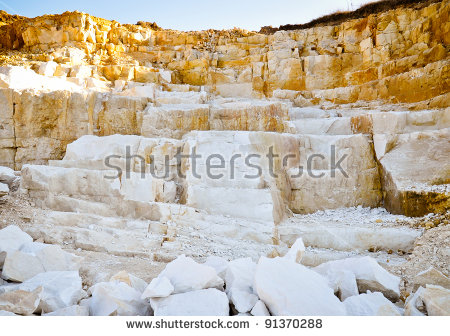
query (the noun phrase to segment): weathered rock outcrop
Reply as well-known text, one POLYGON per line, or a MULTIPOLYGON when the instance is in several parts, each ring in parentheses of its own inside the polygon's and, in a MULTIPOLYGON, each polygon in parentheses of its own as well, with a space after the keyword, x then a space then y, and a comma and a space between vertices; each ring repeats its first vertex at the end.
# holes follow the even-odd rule
POLYGON ((441 1, 420 9, 401 8, 348 21, 339 25, 318 27, 300 30, 279 31, 271 36, 238 30, 214 32, 210 31, 194 32, 183 32, 167 30, 155 30, 138 25, 123 25, 76 12, 17 21, 2 27, 0 44, 9 49, 17 49, 37 53, 55 50, 49 57, 60 63, 76 64, 87 59, 92 60, 94 75, 104 76, 110 80, 123 79, 141 82, 170 82, 194 85, 206 85, 223 96, 251 96, 272 95, 273 90, 279 89, 300 91, 308 99, 348 102, 379 99, 397 102, 416 102, 430 99, 448 93, 448 61, 447 57, 449 1, 441 1), (129 54, 138 64, 107 64, 111 57, 120 57, 120 53, 129 54), (70 49, 79 49, 78 54, 70 49))
MULTIPOLYGON (((0 92, 0 167, 0 196, 3 200, 25 197, 46 216, 27 217, 26 234, 13 225, 0 232, 0 309, 16 314, 89 315, 189 315, 268 314, 399 315, 399 311, 391 302, 403 298, 401 279, 382 269, 401 264, 423 230, 403 225, 408 217, 442 213, 450 209, 450 157, 449 0, 443 0, 412 8, 399 8, 332 25, 262 34, 243 30, 186 32, 159 29, 153 24, 124 25, 77 12, 33 18, 5 17, 0 28, 0 92), (141 279, 127 272, 98 272, 92 265, 107 257, 114 261, 137 257, 142 265, 169 263, 159 277, 141 279), (77 254, 89 257, 79 272, 77 254), (89 293, 83 292, 80 275, 89 282, 89 293), (196 262, 210 254, 204 265, 196 262)), ((411 285, 418 291, 407 300, 405 314, 448 314, 448 278, 441 264, 418 274, 411 285)), ((147 278, 148 268, 139 269, 147 278)))

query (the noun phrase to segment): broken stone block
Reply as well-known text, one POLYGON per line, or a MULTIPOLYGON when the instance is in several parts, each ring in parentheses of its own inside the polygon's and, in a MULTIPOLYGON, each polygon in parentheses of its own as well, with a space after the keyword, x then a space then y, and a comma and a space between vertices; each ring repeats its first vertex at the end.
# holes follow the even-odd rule
POLYGON ((434 285, 441 286, 445 288, 450 289, 450 279, 441 272, 434 268, 435 267, 430 267, 430 268, 419 273, 414 277, 412 281, 416 290, 420 286, 424 287, 427 285, 434 285))
POLYGON ((89 300, 89 307, 90 315, 97 316, 145 316, 149 314, 149 308, 148 303, 141 299, 141 293, 123 282, 115 280, 115 281, 98 283, 89 289, 89 290, 93 297, 89 300))
POLYGON ((159 277, 153 279, 148 286, 144 291, 141 297, 142 299, 155 298, 159 298, 166 297, 170 295, 174 292, 174 288, 170 281, 167 277, 163 276, 157 276, 159 277))
POLYGON ((352 296, 344 300, 344 304, 347 310, 348 315, 355 316, 400 316, 399 310, 397 308, 392 302, 385 298, 382 293, 377 292, 373 293, 369 293, 352 296))
POLYGON ((8 311, 18 315, 32 315, 37 309, 39 305, 41 298, 42 291, 44 290, 40 287, 32 291, 16 290, 0 294, 0 310, 8 311))
POLYGON ((368 290, 375 292, 380 291, 393 302, 397 301, 400 295, 399 285, 400 283, 400 278, 388 272, 378 264, 376 260, 370 257, 358 257, 354 258, 349 258, 327 262, 315 267, 314 270, 327 278, 333 288, 336 288, 335 282, 339 273, 343 270, 352 272, 355 276, 360 294, 364 293, 368 290))
POLYGON ((278 257, 273 259, 261 257, 256 270, 255 281, 255 288, 257 293, 260 298, 266 305, 272 315, 280 316, 339 315, 337 316, 346 315, 346 311, 345 307, 334 294, 333 289, 329 287, 326 279, 319 274, 305 267, 290 260, 278 257))
POLYGON ((174 293, 181 293, 196 290, 211 288, 223 288, 223 280, 217 276, 215 269, 209 266, 196 263, 193 259, 192 259, 183 255, 168 264, 158 277, 165 277, 169 279, 174 288, 174 293))
POLYGON ((2 277, 7 280, 22 282, 29 279, 42 272, 55 271, 78 271, 80 258, 64 251, 58 246, 34 242, 30 242, 24 244, 19 251, 8 253, 5 259, 2 273, 2 277))
POLYGON ((30 279, 20 284, 0 287, 0 294, 17 290, 21 290, 31 292, 42 286, 41 302, 36 312, 41 312, 46 313, 77 304, 80 300, 84 297, 85 293, 82 289, 82 281, 77 271, 56 271, 54 272, 49 272, 41 273, 30 279))
POLYGON ((409 296, 405 303, 405 316, 421 316, 425 315, 432 316, 450 316, 450 290, 439 286, 432 285, 428 285, 425 288, 420 286, 414 295, 409 296))

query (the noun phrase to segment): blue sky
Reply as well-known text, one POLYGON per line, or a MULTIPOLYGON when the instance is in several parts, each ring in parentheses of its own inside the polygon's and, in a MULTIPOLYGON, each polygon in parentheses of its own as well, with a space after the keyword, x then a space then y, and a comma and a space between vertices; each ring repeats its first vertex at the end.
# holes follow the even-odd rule
POLYGON ((223 0, 219 1, 201 0, 111 0, 79 0, 67 1, 45 0, 0 0, 0 8, 12 14, 17 14, 29 17, 39 16, 45 14, 55 14, 70 10, 77 10, 108 19, 114 19, 122 23, 135 23, 140 20, 144 21, 155 22, 163 28, 180 30, 225 29, 238 27, 250 30, 258 30, 262 26, 267 25, 278 26, 282 24, 304 23, 321 16, 339 10, 356 9, 362 4, 372 1, 366 0, 223 0))

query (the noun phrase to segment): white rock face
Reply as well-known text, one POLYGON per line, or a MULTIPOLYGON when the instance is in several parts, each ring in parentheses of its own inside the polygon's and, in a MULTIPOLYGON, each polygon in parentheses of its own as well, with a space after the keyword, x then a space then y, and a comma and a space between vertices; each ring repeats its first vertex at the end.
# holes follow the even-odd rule
POLYGON ((192 291, 186 293, 176 294, 170 296, 166 298, 154 299, 150 300, 155 316, 229 316, 229 302, 225 293, 213 288, 208 289, 192 291))
POLYGON ((174 288, 170 281, 167 277, 163 276, 161 276, 153 279, 148 286, 144 291, 141 297, 142 299, 155 298, 161 298, 166 297, 170 295, 174 292, 174 288))
POLYGON ((217 276, 215 269, 209 266, 196 263, 194 260, 184 255, 182 255, 168 264, 158 277, 165 277, 169 279, 174 288, 174 293, 180 293, 197 290, 211 288, 223 288, 223 280, 217 276))
POLYGON ((59 246, 33 242, 29 242, 24 244, 19 250, 12 253, 8 253, 5 259, 2 274, 3 279, 19 282, 22 282, 29 279, 42 272, 55 271, 78 271, 79 267, 80 258, 73 255, 62 250, 59 246))
POLYGON ((254 316, 270 316, 270 314, 266 306, 263 301, 259 300, 255 305, 251 311, 251 315, 254 316))
POLYGON ((393 301, 395 301, 399 298, 400 292, 399 288, 400 278, 388 272, 378 264, 376 260, 370 257, 358 257, 354 258, 348 258, 340 260, 332 261, 322 264, 314 268, 315 271, 327 278, 332 288, 337 288, 336 282, 342 270, 350 271, 354 274, 358 285, 359 292, 363 293, 368 290, 376 292, 377 291, 381 292, 388 298, 393 301))
MULTIPOLYGON (((280 191, 271 175, 268 160, 263 159, 269 152, 269 148, 275 146, 275 151, 280 155, 298 152, 298 140, 291 135, 274 133, 256 132, 216 131, 192 131, 183 138, 186 142, 185 151, 191 152, 195 149, 196 153, 202 157, 196 164, 186 164, 186 204, 193 207, 204 210, 211 214, 219 214, 227 216, 247 218, 260 222, 280 222, 285 214, 285 206, 280 191), (256 169, 245 162, 253 156, 251 163, 261 169, 256 169), (212 165, 207 164, 207 159, 218 168, 210 169, 212 165), (224 161, 216 157, 219 152, 224 161)), ((291 160, 293 165, 295 160, 291 160)), ((280 182, 280 186, 284 185, 280 182)))
POLYGON ((305 251, 305 246, 303 242, 302 238, 298 238, 294 244, 292 246, 284 257, 284 258, 288 259, 297 263, 300 263, 302 259, 303 255, 305 251))
POLYGON ((125 283, 120 281, 113 281, 111 282, 103 282, 95 284, 90 290, 92 297, 89 301, 89 307, 90 315, 97 316, 137 316, 144 316, 149 314, 149 306, 145 301, 141 299, 141 293, 136 290, 125 283))
POLYGON ((317 273, 309 269, 304 266, 283 258, 279 258, 269 259, 261 256, 256 270, 255 281, 255 288, 260 299, 265 303, 272 315, 283 316, 335 315, 339 316, 346 315, 346 311, 345 307, 334 294, 332 288, 329 287, 326 279, 317 273))
POLYGON ((45 316, 89 316, 89 308, 85 306, 75 305, 69 307, 60 309, 50 313, 44 314, 42 315, 45 316))
POLYGON ((379 291, 374 293, 361 294, 356 296, 352 296, 348 298, 343 302, 347 310, 348 315, 357 316, 400 316, 399 311, 395 305, 387 299, 379 291))
MULTIPOLYGON (((448 139, 450 135, 450 130, 448 126, 440 130, 419 131, 403 134, 399 134, 395 137, 389 137, 390 141, 386 140, 386 145, 380 146, 390 149, 380 160, 383 173, 383 180, 385 195, 384 205, 391 213, 401 213, 412 217, 424 215, 433 211, 433 202, 439 203, 439 197, 448 200, 449 190, 449 184, 445 182, 448 175, 445 168, 448 163, 448 154, 450 150, 448 139), (436 200, 431 201, 430 198, 437 197, 436 200)), ((448 116, 441 120, 446 120, 448 124, 448 116)), ((381 153, 386 152, 382 149, 381 153)))
POLYGON ((30 292, 42 287, 43 291, 41 295, 41 300, 37 312, 41 311, 45 313, 52 312, 56 310, 77 304, 82 299, 85 294, 82 288, 82 281, 78 273, 74 271, 57 271, 53 272, 49 272, 41 273, 21 284, 0 287, 0 293, 21 290, 30 292))
POLYGON ((30 315, 34 313, 37 309, 39 305, 41 299, 41 295, 43 290, 41 286, 33 291, 29 291, 17 290, 0 294, 0 310, 8 311, 15 314, 22 315, 30 315))
MULTIPOLYGON (((320 134, 315 135, 307 134, 299 136, 300 166, 305 167, 310 167, 310 173, 300 174, 298 166, 291 169, 288 173, 292 190, 289 208, 296 213, 311 213, 318 210, 335 209, 360 205, 372 207, 376 207, 381 198, 377 165, 375 161, 372 146, 366 137, 361 134, 348 135, 338 130, 337 134, 345 135, 323 135, 326 131, 316 129, 320 127, 331 129, 328 119, 318 120, 323 126, 316 125, 315 121, 309 128, 309 133, 313 130, 318 130, 320 134), (336 158, 344 158, 341 166, 345 174, 339 169, 330 169, 333 157, 330 150, 334 145, 336 158), (308 161, 311 155, 322 155, 324 159, 314 160, 308 166, 308 161), (312 176, 322 176, 317 178, 312 176), (310 197, 313 193, 314 197, 310 197)), ((307 239, 303 237, 306 244, 307 239)), ((300 130, 307 133, 307 130, 300 130)), ((305 124, 302 119, 301 124, 305 124)))

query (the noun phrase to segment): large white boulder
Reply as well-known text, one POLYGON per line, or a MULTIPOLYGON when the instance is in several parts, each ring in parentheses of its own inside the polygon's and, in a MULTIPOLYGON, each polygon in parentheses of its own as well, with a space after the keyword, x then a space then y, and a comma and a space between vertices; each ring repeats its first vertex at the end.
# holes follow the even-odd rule
POLYGON ((210 288, 223 288, 224 282, 217 274, 214 268, 203 264, 199 264, 192 259, 183 255, 182 255, 168 264, 158 277, 165 277, 169 279, 174 288, 174 293, 180 293, 210 288))
POLYGON ((30 254, 18 251, 7 253, 4 263, 2 273, 1 275, 3 279, 18 282, 22 282, 26 280, 31 278, 40 273, 45 272, 44 268, 35 255, 30 254))
POLYGON ((347 310, 348 315, 357 316, 400 316, 399 310, 397 308, 392 302, 387 299, 379 292, 372 293, 368 293, 350 297, 345 300, 344 304, 347 310))
POLYGON ((41 296, 41 300, 37 312, 41 312, 46 313, 77 304, 85 295, 85 293, 82 289, 82 281, 77 271, 55 271, 53 272, 49 272, 41 273, 30 279, 20 284, 0 287, 0 294, 17 290, 21 290, 30 292, 42 287, 43 289, 41 296))
POLYGON ((90 290, 92 297, 89 301, 89 307, 90 315, 97 316, 144 316, 149 315, 149 308, 148 303, 141 299, 141 293, 123 282, 119 281, 112 281, 110 282, 103 282, 95 284, 90 290))
POLYGON ((315 271, 327 278, 332 288, 337 288, 337 282, 343 270, 352 272, 355 276, 360 294, 364 293, 368 290, 375 292, 382 292, 386 297, 395 302, 399 298, 400 292, 399 286, 400 282, 400 278, 390 273, 380 266, 376 260, 370 257, 356 257, 326 262, 314 268, 315 271))
POLYGON ((41 299, 41 295, 43 290, 41 286, 33 291, 29 291, 17 290, 0 294, 0 310, 4 310, 20 315, 30 315, 34 313, 37 309, 39 305, 41 299))
POLYGON ((18 226, 10 225, 5 228, 0 230, 0 252, 6 252, 19 250, 25 243, 32 242, 33 240, 31 236, 21 230, 18 226))
POLYGON ((5 259, 2 274, 3 279, 19 282, 22 282, 29 279, 42 272, 55 271, 78 271, 80 258, 64 251, 59 246, 33 242, 23 244, 19 251, 8 253, 5 259))
POLYGON ((229 316, 229 302, 225 293, 213 288, 191 291, 186 293, 176 294, 170 296, 166 298, 152 299, 150 301, 155 316, 229 316))
POLYGON ((18 226, 10 225, 0 231, 0 268, 2 266, 7 253, 9 252, 13 252, 18 250, 26 243, 32 242, 33 240, 31 236, 21 230, 18 226))
POLYGON ((319 274, 311 270, 304 266, 287 259, 279 257, 272 259, 261 257, 256 270, 255 281, 255 288, 261 300, 265 303, 272 315, 283 316, 335 315, 337 316, 346 315, 346 311, 345 307, 334 294, 333 289, 329 287, 326 279, 319 274))

